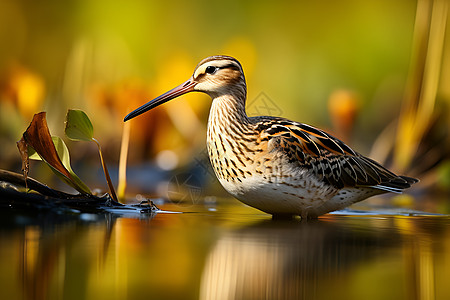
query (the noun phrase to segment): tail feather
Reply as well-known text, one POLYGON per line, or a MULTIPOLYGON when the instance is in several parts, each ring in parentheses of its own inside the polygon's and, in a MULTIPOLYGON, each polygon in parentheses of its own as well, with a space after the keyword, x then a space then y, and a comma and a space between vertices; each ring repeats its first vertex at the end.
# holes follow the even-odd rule
POLYGON ((373 186, 373 188, 379 189, 384 191, 396 193, 402 193, 403 190, 411 187, 412 184, 419 182, 419 180, 415 178, 404 176, 398 176, 393 178, 386 182, 383 182, 377 185, 373 186))

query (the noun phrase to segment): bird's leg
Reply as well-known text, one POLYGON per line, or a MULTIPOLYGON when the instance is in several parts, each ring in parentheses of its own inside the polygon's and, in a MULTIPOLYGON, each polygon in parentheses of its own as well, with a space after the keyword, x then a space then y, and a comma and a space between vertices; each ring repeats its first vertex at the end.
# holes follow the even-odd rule
POLYGON ((272 220, 293 220, 295 217, 295 215, 291 214, 273 214, 272 216, 272 220))

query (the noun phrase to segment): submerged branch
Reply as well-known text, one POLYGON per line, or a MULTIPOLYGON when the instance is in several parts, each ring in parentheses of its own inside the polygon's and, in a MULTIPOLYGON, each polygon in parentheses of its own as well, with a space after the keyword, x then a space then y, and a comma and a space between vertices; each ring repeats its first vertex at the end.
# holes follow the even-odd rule
POLYGON ((53 189, 42 183, 28 176, 25 180, 24 175, 5 170, 0 170, 0 203, 0 207, 32 210, 39 209, 74 209, 84 212, 102 212, 106 211, 123 213, 125 211, 137 213, 154 213, 160 210, 150 201, 144 203, 133 205, 128 205, 122 204, 112 199, 110 195, 106 194, 100 197, 94 195, 78 194, 74 195, 53 189), (19 191, 18 186, 27 188, 36 192, 25 192, 19 191))

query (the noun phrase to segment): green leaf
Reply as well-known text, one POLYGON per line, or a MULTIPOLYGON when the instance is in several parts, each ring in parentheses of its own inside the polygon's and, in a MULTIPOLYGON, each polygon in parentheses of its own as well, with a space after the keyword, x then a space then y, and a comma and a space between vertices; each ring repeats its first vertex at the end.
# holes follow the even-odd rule
POLYGON ((74 172, 71 167, 70 161, 70 157, 68 149, 66 145, 63 140, 59 137, 55 136, 52 136, 52 139, 58 154, 64 166, 69 172, 71 176, 71 180, 80 188, 87 193, 91 194, 90 190, 87 186, 74 172))
POLYGON ((63 174, 57 169, 40 156, 32 147, 28 147, 29 159, 37 160, 41 160, 48 164, 54 173, 69 185, 80 191, 82 191, 88 194, 92 194, 88 186, 75 174, 71 167, 70 161, 70 157, 68 149, 65 143, 60 137, 56 136, 51 136, 52 140, 54 144, 56 151, 63 165, 67 170, 71 176, 69 178, 63 174))
MULTIPOLYGON (((28 158, 34 160, 42 160, 42 159, 38 154, 32 147, 28 146, 28 158)), ((52 138, 53 140, 53 137, 52 138)))
POLYGON ((118 201, 113 185, 108 172, 106 164, 103 159, 100 145, 97 140, 93 136, 93 127, 88 116, 83 111, 79 110, 69 109, 66 116, 66 122, 65 133, 68 138, 74 141, 94 141, 98 147, 102 165, 111 195, 114 201, 118 201))
POLYGON ((91 122, 88 116, 81 110, 69 109, 66 116, 66 122, 65 133, 68 138, 74 141, 92 141, 93 137, 93 127, 91 122))

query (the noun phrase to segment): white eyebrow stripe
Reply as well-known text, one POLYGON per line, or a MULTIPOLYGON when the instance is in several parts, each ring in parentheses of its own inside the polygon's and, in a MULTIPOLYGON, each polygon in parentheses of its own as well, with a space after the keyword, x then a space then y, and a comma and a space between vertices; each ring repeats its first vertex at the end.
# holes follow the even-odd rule
POLYGON ((237 70, 241 72, 242 72, 240 66, 236 64, 229 60, 221 60, 217 61, 209 61, 198 67, 195 71, 193 75, 194 78, 198 78, 200 76, 204 74, 206 74, 206 68, 211 66, 216 68, 219 69, 224 69, 229 68, 237 70))

